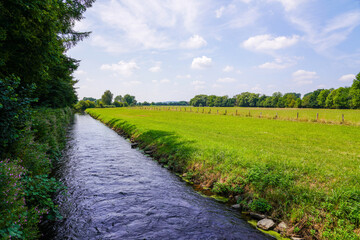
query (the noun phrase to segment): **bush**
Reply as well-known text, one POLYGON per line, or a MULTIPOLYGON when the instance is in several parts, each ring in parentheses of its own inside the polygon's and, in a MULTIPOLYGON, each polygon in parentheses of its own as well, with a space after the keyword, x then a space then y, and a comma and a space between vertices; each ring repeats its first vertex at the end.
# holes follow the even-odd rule
POLYGON ((255 212, 267 213, 271 211, 272 207, 265 199, 261 198, 257 199, 255 199, 248 205, 249 209, 255 212))

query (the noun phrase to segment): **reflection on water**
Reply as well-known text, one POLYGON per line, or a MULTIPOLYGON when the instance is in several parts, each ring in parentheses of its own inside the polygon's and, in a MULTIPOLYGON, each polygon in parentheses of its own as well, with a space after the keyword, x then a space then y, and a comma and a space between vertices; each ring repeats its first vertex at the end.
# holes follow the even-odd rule
POLYGON ((56 198, 61 205, 60 211, 64 219, 49 227, 44 234, 44 239, 271 239, 253 228, 240 218, 239 214, 226 206, 212 199, 203 197, 176 176, 139 151, 131 148, 129 143, 106 126, 86 115, 77 115, 73 126, 69 134, 69 139, 67 148, 57 170, 57 177, 63 181, 68 188, 68 196, 66 200, 61 194, 56 198))

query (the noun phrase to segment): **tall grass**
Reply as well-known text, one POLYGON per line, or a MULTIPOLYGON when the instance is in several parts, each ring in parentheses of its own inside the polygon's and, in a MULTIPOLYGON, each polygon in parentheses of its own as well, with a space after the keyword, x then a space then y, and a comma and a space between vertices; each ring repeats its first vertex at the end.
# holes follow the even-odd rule
POLYGON ((325 239, 359 239, 360 209, 360 130, 359 126, 321 124, 316 122, 276 121, 269 119, 238 117, 231 115, 199 114, 187 108, 187 112, 171 111, 156 111, 141 109, 124 109, 87 109, 88 113, 135 140, 141 142, 140 147, 154 152, 154 157, 176 171, 183 173, 194 181, 212 189, 213 191, 231 198, 237 195, 241 196, 239 200, 245 210, 262 212, 286 221, 291 227, 287 234, 299 234, 310 238, 325 239))

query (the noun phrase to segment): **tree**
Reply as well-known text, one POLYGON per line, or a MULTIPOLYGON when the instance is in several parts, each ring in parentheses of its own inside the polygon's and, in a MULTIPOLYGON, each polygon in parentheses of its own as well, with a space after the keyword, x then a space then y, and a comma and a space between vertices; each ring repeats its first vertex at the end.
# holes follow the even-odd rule
POLYGON ((208 96, 206 95, 196 95, 195 97, 190 100, 190 105, 197 107, 201 105, 200 104, 203 106, 207 106, 207 100, 208 96))
POLYGON ((329 90, 325 89, 326 90, 322 90, 319 94, 317 98, 317 100, 319 107, 324 108, 326 107, 326 101, 327 97, 330 93, 332 90, 333 89, 329 90))
POLYGON ((278 92, 274 92, 271 99, 272 100, 271 107, 278 107, 278 103, 282 97, 282 93, 278 92))
POLYGON ((125 102, 126 102, 128 106, 132 106, 136 105, 137 101, 135 100, 135 96, 132 96, 128 94, 126 94, 123 99, 124 101, 125 102))
POLYGON ((78 99, 73 85, 77 82, 73 79, 72 74, 78 66, 78 61, 65 55, 65 51, 78 42, 89 35, 89 32, 77 32, 73 30, 75 22, 81 19, 83 14, 87 8, 91 6, 94 0, 72 0, 52 1, 34 0, 30 1, 18 0, 2 0, 0 4, 0 78, 4 79, 5 77, 14 76, 20 78, 20 89, 36 83, 36 91, 33 92, 31 97, 40 99, 37 103, 39 105, 55 107, 71 106, 78 99))
POLYGON ((350 88, 348 87, 341 87, 339 88, 338 88, 334 97, 333 100, 334 107, 337 108, 342 109, 349 108, 350 98, 349 91, 350 93, 350 88))
POLYGON ((360 108, 360 73, 358 73, 356 77, 353 81, 353 83, 349 93, 351 98, 350 105, 353 108, 360 108))
POLYGON ((124 106, 122 102, 116 101, 114 101, 114 105, 117 107, 123 107, 124 106))
POLYGON ((91 97, 85 97, 81 100, 85 101, 90 100, 88 101, 96 102, 96 99, 91 97))
POLYGON ((124 102, 124 100, 122 96, 120 95, 119 95, 115 97, 114 101, 123 102, 124 102))
POLYGON ((110 91, 111 90, 106 90, 102 96, 102 103, 105 105, 111 105, 112 101, 113 95, 110 91))

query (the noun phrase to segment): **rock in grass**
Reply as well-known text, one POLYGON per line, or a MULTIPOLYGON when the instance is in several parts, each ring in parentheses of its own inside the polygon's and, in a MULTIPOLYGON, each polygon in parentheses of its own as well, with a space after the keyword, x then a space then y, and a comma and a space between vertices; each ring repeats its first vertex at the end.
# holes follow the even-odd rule
POLYGON ((284 222, 280 222, 282 223, 279 223, 277 227, 275 229, 276 231, 281 232, 285 232, 286 231, 288 227, 286 223, 284 222))
POLYGON ((265 219, 260 220, 257 224, 257 227, 264 230, 269 230, 275 227, 275 222, 273 220, 265 218, 265 219))
POLYGON ((252 212, 249 213, 249 214, 252 218, 257 220, 261 220, 266 218, 266 215, 256 213, 252 212))
POLYGON ((131 148, 136 148, 138 145, 138 143, 131 143, 131 148))
POLYGON ((241 205, 239 204, 235 204, 230 207, 237 209, 241 209, 241 205))

